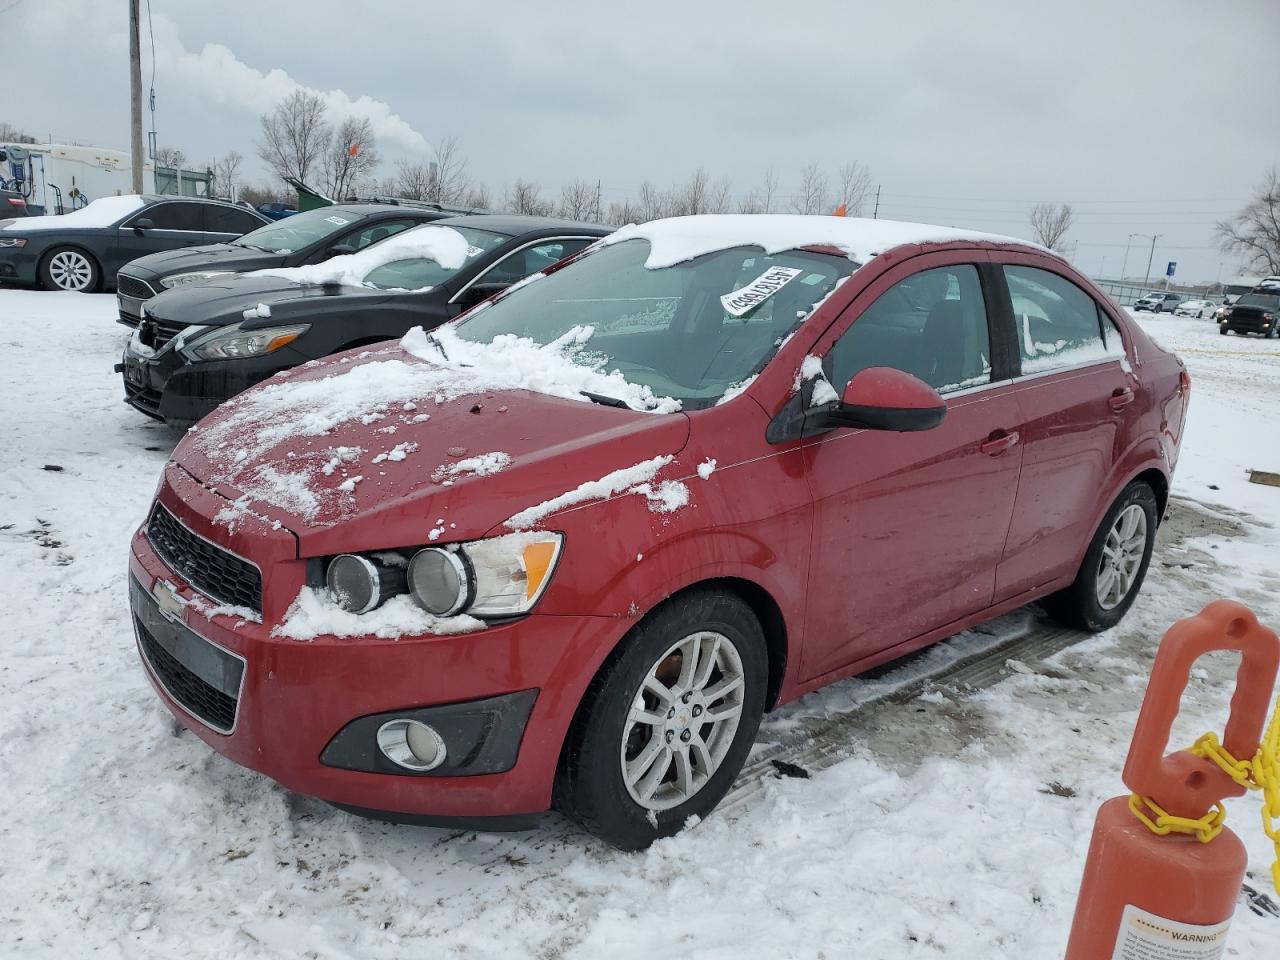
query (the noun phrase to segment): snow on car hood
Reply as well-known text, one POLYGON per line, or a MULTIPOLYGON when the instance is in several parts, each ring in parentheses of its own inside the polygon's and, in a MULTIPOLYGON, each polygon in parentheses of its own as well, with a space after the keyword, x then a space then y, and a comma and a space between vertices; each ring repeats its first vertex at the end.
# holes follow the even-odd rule
POLYGON ((955 241, 980 241, 1028 246, 1043 249, 1025 240, 994 234, 924 224, 874 219, 806 215, 700 215, 663 219, 625 226, 602 240, 605 245, 638 238, 650 241, 650 253, 644 265, 652 269, 663 268, 710 253, 739 246, 760 246, 769 254, 810 246, 831 246, 843 251, 855 262, 862 263, 894 247, 906 244, 939 243, 955 241))
POLYGON ((63 215, 49 215, 21 218, 7 225, 2 229, 18 232, 70 229, 92 229, 108 227, 130 214, 142 208, 145 204, 141 197, 134 195, 102 197, 82 208, 63 215))
MULTIPOLYGON (((233 527, 241 510, 281 523, 298 535, 303 554, 382 548, 477 537, 525 510, 544 506, 567 492, 613 472, 660 457, 665 468, 686 442, 690 426, 685 416, 654 416, 656 412, 676 413, 679 403, 571 360, 577 339, 541 346, 517 337, 499 337, 492 345, 463 341, 446 327, 435 334, 447 360, 417 327, 398 345, 313 361, 237 396, 194 427, 175 451, 174 458, 189 474, 234 503, 216 521, 233 527), (626 398, 634 410, 591 404, 579 390, 626 398), (388 523, 367 522, 381 515, 388 523)), ((655 468, 651 494, 664 482, 655 468)))
POLYGON ((399 260, 429 258, 447 269, 457 270, 463 266, 468 256, 469 243, 461 233, 449 227, 422 225, 396 234, 355 253, 336 256, 321 263, 290 268, 274 268, 258 271, 250 275, 277 277, 300 284, 339 283, 358 287, 374 269, 399 260))

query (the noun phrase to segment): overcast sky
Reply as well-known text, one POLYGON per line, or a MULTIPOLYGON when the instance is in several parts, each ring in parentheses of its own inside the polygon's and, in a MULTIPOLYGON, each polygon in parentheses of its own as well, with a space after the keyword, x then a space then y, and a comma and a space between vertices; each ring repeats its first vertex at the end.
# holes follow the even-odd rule
MULTIPOLYGON (((474 174, 497 194, 518 176, 535 181, 551 196, 567 181, 600 179, 604 202, 635 196, 645 177, 665 188, 700 166, 744 194, 775 166, 785 195, 796 191, 800 167, 817 160, 832 171, 852 159, 867 165, 882 189, 880 216, 1028 235, 1027 210, 1035 200, 1069 201, 1076 209, 1074 262, 1088 273, 1118 274, 1130 233, 1158 233, 1153 274, 1177 259, 1179 279, 1214 279, 1237 271, 1213 244, 1212 223, 1243 205, 1268 166, 1280 161, 1280 3, 1275 0, 988 0, 983 3, 695 0, 677 2, 425 3, 406 0, 150 0, 156 45, 157 126, 160 144, 180 148, 200 166, 233 149, 250 158, 249 180, 268 179, 254 152, 260 114, 298 85, 329 94, 331 101, 374 121, 389 175, 397 158, 424 154, 443 137, 457 137, 474 174)), ((6 101, 0 117, 38 137, 128 149, 127 3, 123 0, 0 0, 5 31, 6 101)), ((1143 274, 1151 241, 1134 237, 1127 273, 1143 274)), ((150 51, 144 48, 144 85, 150 83, 150 51)))

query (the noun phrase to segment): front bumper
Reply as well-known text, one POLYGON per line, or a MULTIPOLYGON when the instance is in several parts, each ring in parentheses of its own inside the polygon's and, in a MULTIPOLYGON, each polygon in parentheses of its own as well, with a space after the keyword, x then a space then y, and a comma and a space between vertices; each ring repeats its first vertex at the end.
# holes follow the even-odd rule
POLYGON ((1258 316, 1234 316, 1219 318, 1219 327, 1239 333, 1245 333, 1268 334, 1280 320, 1267 321, 1258 316))
MULTIPOLYGON (((149 679, 173 714, 215 750, 239 764, 265 774, 289 789, 367 813, 425 818, 504 818, 511 825, 527 825, 527 818, 550 808, 553 782, 565 733, 589 681, 630 622, 610 617, 533 615, 469 635, 405 637, 398 640, 321 638, 306 643, 272 636, 271 628, 304 581, 305 562, 282 554, 289 535, 248 518, 231 533, 200 519, 228 502, 190 480, 171 464, 161 488, 160 502, 200 535, 239 553, 261 536, 276 559, 254 556, 264 574, 263 623, 201 610, 201 597, 158 557, 142 529, 133 537, 129 567, 135 623, 153 630, 159 615, 153 595, 171 590, 180 603, 168 605, 182 627, 171 632, 198 636, 206 660, 222 664, 209 676, 226 696, 236 689, 230 722, 210 723, 200 717, 181 685, 165 679, 139 640, 149 679), (514 730, 509 724, 522 714, 506 710, 499 727, 474 741, 490 745, 474 752, 499 772, 464 773, 446 766, 430 775, 351 769, 374 715, 470 704, 522 694, 530 700, 527 721, 514 730), (513 748, 510 758, 501 759, 503 741, 513 748)), ((464 762, 470 751, 461 748, 457 759, 464 762)))
POLYGON ((178 424, 194 423, 211 412, 223 402, 279 372, 296 366, 309 358, 286 347, 266 356, 224 361, 189 362, 176 350, 169 348, 149 357, 135 352, 126 347, 119 371, 122 375, 126 403, 149 417, 178 424))

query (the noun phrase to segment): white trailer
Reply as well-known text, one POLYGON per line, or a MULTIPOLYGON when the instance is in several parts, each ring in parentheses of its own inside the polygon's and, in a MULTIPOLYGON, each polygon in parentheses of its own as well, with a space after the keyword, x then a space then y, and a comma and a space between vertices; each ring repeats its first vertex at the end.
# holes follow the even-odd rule
MULTIPOLYGON (((20 144, 0 143, 0 187, 18 192, 27 200, 31 212, 53 214, 72 211, 100 197, 133 193, 130 155, 126 152, 96 147, 55 144, 20 144)), ((211 176, 207 173, 159 167, 149 160, 144 164, 143 193, 210 196, 211 176)))

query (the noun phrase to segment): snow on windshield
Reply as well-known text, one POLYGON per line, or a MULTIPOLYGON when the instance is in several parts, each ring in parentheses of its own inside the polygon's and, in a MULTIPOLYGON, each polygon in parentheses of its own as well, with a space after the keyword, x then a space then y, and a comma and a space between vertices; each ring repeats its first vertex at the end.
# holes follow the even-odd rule
MULTIPOLYGON (((463 340, 447 327, 428 335, 418 326, 402 338, 400 352, 385 349, 338 360, 329 376, 270 382, 230 400, 213 418, 194 429, 188 438, 214 468, 209 481, 222 482, 305 519, 340 510, 358 486, 352 481, 367 451, 358 447, 316 447, 315 457, 297 456, 271 462, 270 452, 282 443, 306 437, 322 437, 344 424, 357 420, 370 426, 389 416, 391 410, 416 410, 431 403, 444 404, 463 396, 501 390, 522 389, 587 403, 583 391, 622 399, 632 410, 667 414, 680 410, 679 401, 654 395, 648 387, 630 383, 617 371, 606 372, 592 365, 590 356, 581 356, 591 328, 576 328, 546 346, 512 335, 499 336, 489 344, 463 340)), ((510 461, 497 452, 471 473, 496 472, 510 461)), ((424 412, 414 419, 429 419, 424 412)))
POLYGON ((769 254, 811 246, 831 246, 842 251, 853 261, 861 264, 892 247, 910 243, 937 243, 961 240, 1020 244, 1035 247, 1027 241, 1000 235, 943 227, 894 221, 807 215, 754 215, 702 215, 656 220, 641 225, 629 224, 605 238, 601 243, 608 245, 636 238, 649 240, 650 252, 644 266, 653 269, 671 266, 706 254, 741 246, 760 246, 769 254))
POLYGON ((124 217, 142 208, 145 204, 141 197, 134 195, 104 197, 93 201, 85 207, 66 214, 20 218, 5 226, 5 230, 19 232, 81 228, 87 229, 109 227, 124 217))
POLYGON ((470 244, 460 232, 448 227, 424 225, 394 235, 355 253, 336 256, 321 263, 290 268, 276 268, 254 271, 247 275, 279 277, 300 284, 338 283, 353 286, 363 285, 366 277, 375 269, 396 261, 423 258, 430 259, 450 271, 462 268, 468 257, 470 244))

